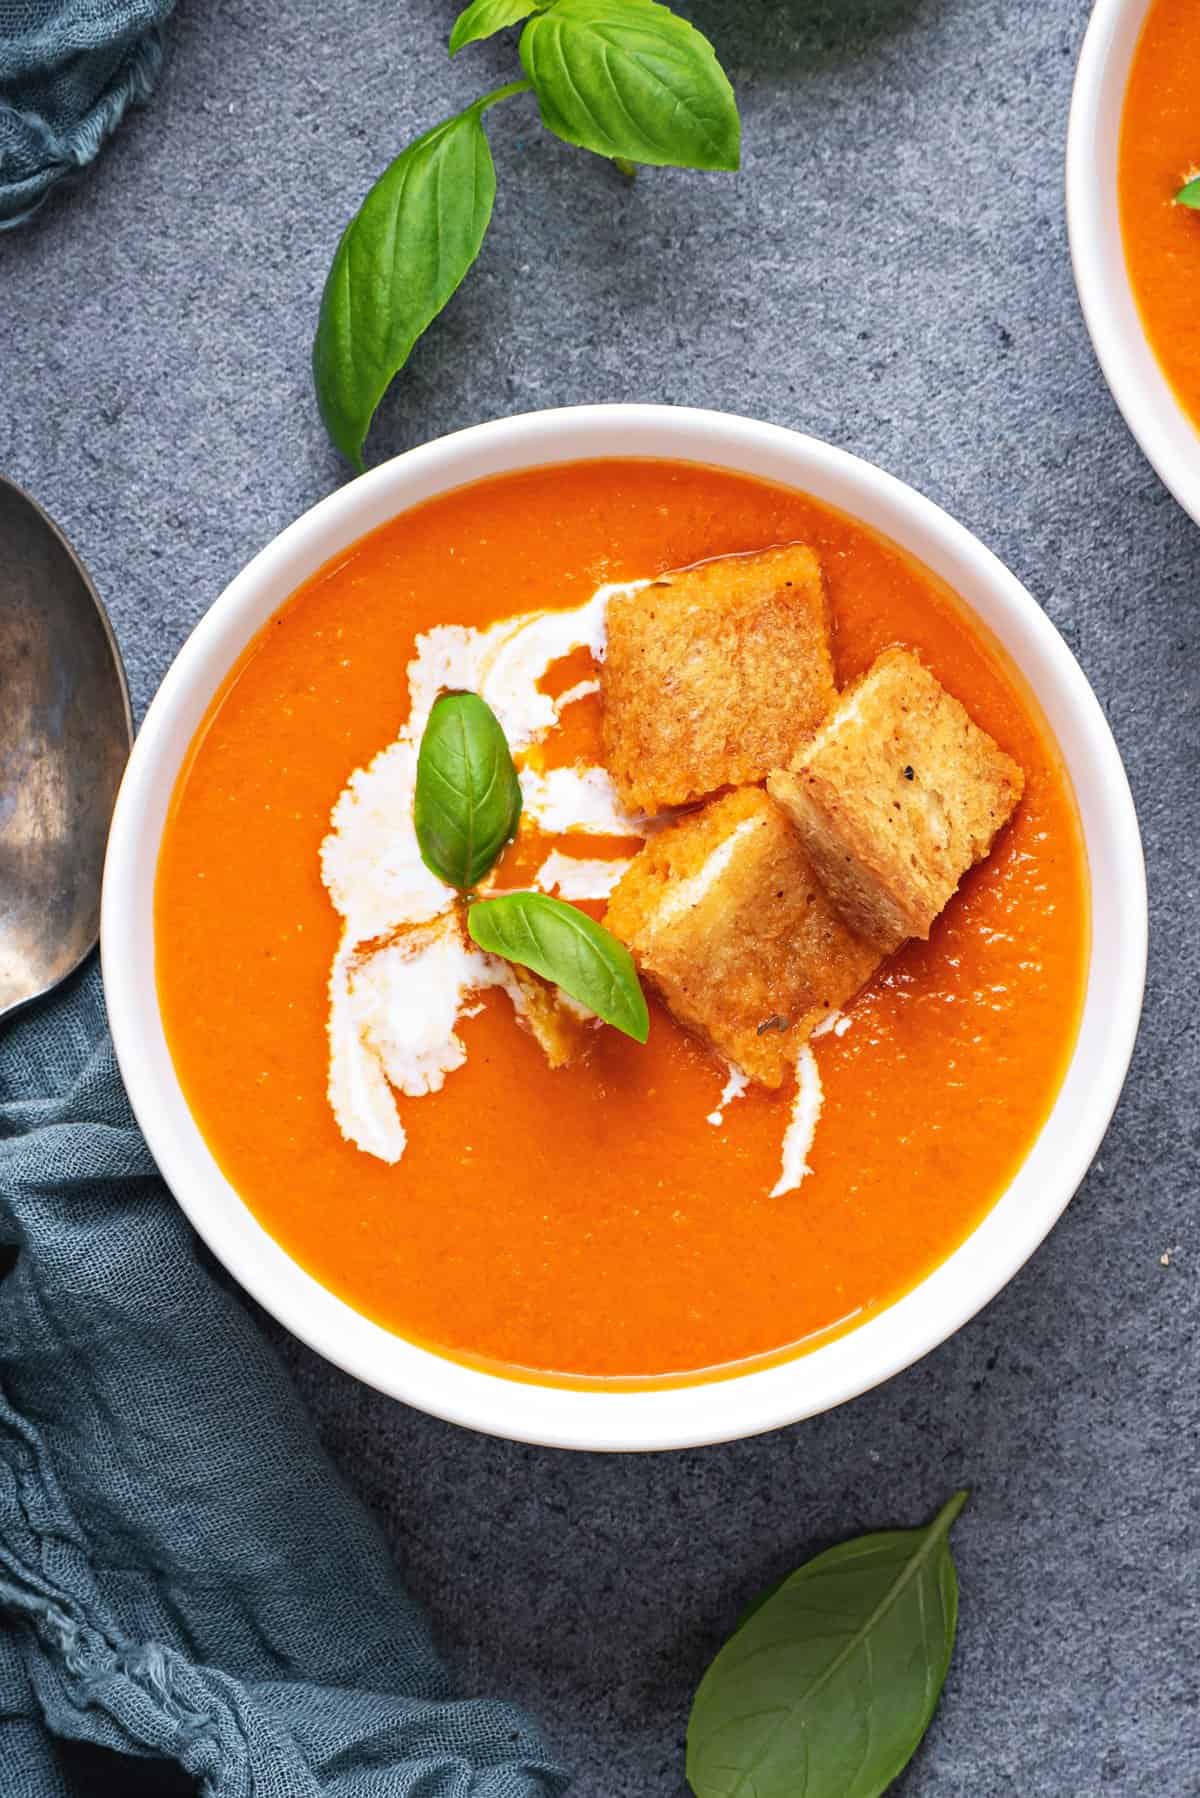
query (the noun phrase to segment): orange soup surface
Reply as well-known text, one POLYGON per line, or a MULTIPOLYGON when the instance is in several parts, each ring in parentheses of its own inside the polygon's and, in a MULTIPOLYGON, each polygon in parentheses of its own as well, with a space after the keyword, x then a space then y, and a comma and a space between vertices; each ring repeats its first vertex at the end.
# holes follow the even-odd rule
POLYGON ((1135 53, 1125 100, 1119 155, 1119 198, 1124 244, 1131 281, 1149 341, 1186 411, 1200 426, 1200 212, 1176 203, 1174 197, 1187 181, 1200 174, 1200 13, 1195 0, 1153 0, 1135 53))
MULTIPOLYGON (((891 543, 805 495, 706 467, 626 460, 536 470, 461 489, 403 515, 360 542, 296 593, 258 637, 217 697, 179 782, 158 865, 157 978, 171 1052, 194 1115, 225 1173, 272 1235, 319 1280, 390 1330, 454 1357, 516 1375, 628 1383, 696 1377, 813 1346, 893 1302, 962 1242, 1011 1179, 1050 1109, 1075 1041, 1087 954, 1088 880, 1073 798, 1056 750, 1020 678, 948 589, 891 543), (752 1090, 715 1116, 726 1072, 653 1001, 646 1047, 604 1027, 584 1063, 553 1072, 500 993, 459 1028, 469 1054, 436 1094, 398 1100, 408 1148, 391 1166, 345 1141, 327 1101, 327 983, 341 923, 320 880, 319 850, 346 779, 394 739, 407 711, 406 671, 417 634, 441 622, 481 626, 520 612, 581 604, 599 585, 797 539, 819 551, 829 586, 839 682, 855 677, 889 643, 908 643, 1026 771, 1026 797, 986 863, 969 875, 925 942, 906 945, 848 1011, 848 1026, 813 1043, 825 1098, 802 1185, 773 1199, 791 1094, 752 1090)), ((570 705, 551 756, 599 760, 598 700, 570 705)), ((529 878, 530 845, 518 839, 500 872, 509 887, 529 878)), ((557 670, 559 692, 584 670, 557 670)))

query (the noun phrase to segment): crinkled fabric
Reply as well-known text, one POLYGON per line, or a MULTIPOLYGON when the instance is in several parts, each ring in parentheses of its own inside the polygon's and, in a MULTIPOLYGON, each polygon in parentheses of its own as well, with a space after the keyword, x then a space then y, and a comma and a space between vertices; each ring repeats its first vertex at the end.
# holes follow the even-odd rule
POLYGON ((0 1236, 12 1265, 0 1283, 0 1792, 7 1798, 93 1798, 96 1793, 197 1792, 219 1798, 552 1798, 567 1786, 526 1718, 503 1702, 455 1698, 421 1612, 405 1594, 380 1533, 332 1468, 282 1367, 244 1305, 215 1272, 157 1174, 127 1104, 105 1027, 99 974, 91 968, 56 999, 8 1025, 0 1036, 0 1236))
POLYGON ((90 163, 132 103, 146 98, 155 86, 163 58, 163 29, 175 0, 0 0, 0 229, 19 223, 35 211, 55 184, 90 163))

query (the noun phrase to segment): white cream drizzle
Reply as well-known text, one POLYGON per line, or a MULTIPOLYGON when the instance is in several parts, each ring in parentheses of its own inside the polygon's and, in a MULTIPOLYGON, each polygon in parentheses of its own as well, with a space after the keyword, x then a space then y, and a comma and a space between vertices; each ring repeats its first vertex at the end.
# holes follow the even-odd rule
POLYGON ((555 849, 543 862, 535 877, 535 884, 542 892, 555 893, 567 901, 607 899, 630 865, 629 859, 602 860, 577 858, 555 849))
POLYGON ((607 770, 599 767, 572 768, 562 767, 543 772, 531 769, 519 770, 524 812, 548 834, 564 834, 573 831, 597 835, 646 837, 650 823, 642 817, 632 817, 621 808, 607 770))
POLYGON ((559 717, 571 705, 585 698, 600 693, 600 680, 592 678, 581 681, 560 695, 556 701, 559 717))
MULTIPOLYGON (((484 630, 445 624, 420 635, 408 669, 409 717, 393 743, 351 776, 335 806, 321 853, 321 876, 345 925, 330 975, 328 1096, 340 1129, 359 1148, 392 1164, 401 1158, 407 1140, 394 1095, 420 1096, 438 1090, 467 1054, 456 1025, 471 1013, 470 996, 492 986, 504 989, 520 1018, 528 1017, 525 996, 505 963, 482 953, 465 938, 455 916, 455 892, 427 869, 421 859, 412 820, 419 743, 434 701, 445 690, 472 690, 483 696, 500 721, 518 764, 526 816, 549 834, 603 834, 641 838, 646 827, 621 809, 607 772, 600 767, 562 768, 545 773, 520 766, 522 754, 553 730, 564 708, 596 688, 595 681, 581 681, 556 699, 540 691, 538 683, 555 662, 581 648, 603 659, 607 599, 644 583, 601 587, 580 607, 518 615, 484 630)), ((556 882, 564 898, 603 897, 627 864, 550 856, 534 882, 544 891, 556 882)))
MULTIPOLYGON (((807 1159, 813 1142, 823 1103, 823 1089, 815 1056, 809 1046, 805 1045, 798 1056, 796 1068, 796 1086, 790 1119, 783 1138, 780 1177, 768 1196, 775 1198, 796 1190, 811 1172, 807 1159)), ((731 1065, 717 1108, 707 1116, 707 1122, 716 1128, 723 1125, 725 1108, 746 1093, 750 1084, 747 1075, 731 1065)), ((828 1034, 834 1018, 841 1014, 832 1014, 812 1035, 828 1034)))
POLYGON ((514 755, 545 736, 557 722, 561 710, 579 696, 578 689, 557 699, 541 692, 537 684, 554 662, 585 647, 597 661, 604 659, 606 606, 613 593, 636 591, 646 582, 602 585, 581 607, 521 614, 483 630, 457 625, 437 626, 417 639, 418 655, 409 666, 410 715, 401 736, 418 745, 434 701, 443 690, 470 690, 483 697, 499 719, 514 755))
POLYGON ((768 1196, 775 1198, 795 1190, 811 1172, 807 1160, 813 1141, 823 1102, 823 1090, 818 1066, 812 1049, 806 1044, 800 1051, 796 1065, 797 1082, 791 1117, 783 1138, 781 1176, 768 1196))
POLYGON ((441 1089, 446 1075, 466 1061, 466 1048, 455 1030, 460 1017, 469 1014, 466 996, 497 985, 510 989, 501 963, 463 942, 457 918, 451 910, 405 937, 366 952, 344 938, 331 975, 329 1099, 344 1135, 365 1151, 393 1164, 400 1159, 407 1141, 392 1089, 416 1098, 441 1089))
MULTIPOLYGON (((624 812, 607 771, 597 766, 542 769, 522 765, 525 753, 555 728, 564 709, 598 690, 598 681, 584 679, 554 699, 537 686, 552 664, 580 648, 603 661, 607 599, 647 584, 603 585, 579 608, 517 615, 485 630, 444 624, 418 636, 408 671, 409 714, 396 739, 349 779, 336 804, 321 852, 321 876, 345 925, 330 973, 328 1097, 342 1134, 363 1151, 394 1165, 407 1145, 395 1094, 418 1097, 437 1091, 468 1054, 457 1025, 479 1009, 478 996, 488 989, 503 989, 521 1019, 528 1017, 524 995, 507 964, 477 949, 466 936, 455 908, 456 894, 421 861, 412 822, 418 747, 434 701, 445 690, 471 690, 485 698, 504 730, 517 763, 525 816, 547 834, 644 838, 670 818, 647 819, 624 812)), ((782 1168, 772 1198, 794 1190, 809 1172, 807 1160, 822 1103, 821 1075, 807 1045, 798 1058, 796 1092, 782 1147, 782 1168)), ((573 900, 606 898, 630 863, 578 855, 554 849, 533 878, 536 888, 573 900)), ((762 821, 752 818, 739 823, 659 910, 660 923, 699 903, 729 865, 739 841, 762 821)), ((706 1121, 720 1127, 726 1107, 748 1091, 746 1074, 731 1066, 718 1104, 706 1121)), ((820 1028, 840 1034, 848 1022, 834 1014, 820 1028)), ((563 996, 569 1011, 589 1015, 563 996)))
POLYGON ((724 1121, 724 1110, 728 1105, 744 1095, 748 1088, 749 1082, 748 1078, 739 1068, 729 1065, 727 1078, 716 1109, 707 1115, 706 1122, 715 1127, 720 1127, 724 1121))

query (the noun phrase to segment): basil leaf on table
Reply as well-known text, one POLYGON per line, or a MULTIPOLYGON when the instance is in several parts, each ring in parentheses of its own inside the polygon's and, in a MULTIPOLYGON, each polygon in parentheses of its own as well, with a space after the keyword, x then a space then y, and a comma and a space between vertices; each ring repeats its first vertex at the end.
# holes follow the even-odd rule
POLYGON ((449 40, 449 52, 452 57, 469 44, 485 39, 504 29, 521 21, 538 8, 539 0, 471 0, 455 21, 449 40))
POLYGON ((414 824, 422 859, 435 875, 463 892, 472 889, 490 869, 517 828, 523 801, 516 771, 501 725, 485 702, 471 692, 442 695, 433 706, 419 749, 414 806, 414 824))
POLYGON ((968 1496, 959 1491, 926 1528, 870 1534, 837 1546, 804 1565, 750 1613, 714 1660, 697 1691, 687 1733, 687 1777, 695 1798, 879 1798, 910 1760, 932 1719, 949 1667, 957 1623, 957 1578, 946 1537, 968 1496))
POLYGON ((520 40, 520 59, 533 85, 544 125, 565 141, 606 156, 646 164, 732 170, 739 166, 740 128, 734 93, 707 38, 656 0, 559 0, 527 23, 520 40))
POLYGON ((1200 175, 1187 182, 1184 186, 1175 196, 1177 202, 1187 207, 1200 210, 1200 175))
POLYGON ((769 1600, 773 1598, 791 1576, 787 1575, 775 1581, 747 1603, 740 1614, 735 1625, 735 1632, 743 1628, 750 1620, 769 1600))
POLYGON ((482 949, 529 968, 556 985, 608 1023, 640 1043, 647 1041, 649 1020, 646 1002, 632 958, 625 946, 586 913, 561 900, 533 892, 518 892, 472 903, 467 913, 470 936, 482 949))
POLYGON ((496 173, 480 115, 499 95, 491 95, 424 134, 395 159, 371 189, 341 238, 324 288, 313 352, 313 371, 321 415, 334 444, 361 471, 363 445, 375 411, 393 377, 402 369, 417 339, 448 302, 478 255, 493 209, 496 173))

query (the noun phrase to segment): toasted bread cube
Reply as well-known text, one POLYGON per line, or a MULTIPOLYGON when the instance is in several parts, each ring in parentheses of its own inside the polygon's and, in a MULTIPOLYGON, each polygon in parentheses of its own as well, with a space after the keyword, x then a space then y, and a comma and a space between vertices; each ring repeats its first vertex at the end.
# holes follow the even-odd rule
POLYGON ((893 647, 880 655, 864 676, 847 690, 829 721, 793 760, 789 770, 770 775, 768 789, 791 818, 827 891, 850 928, 891 948, 908 937, 924 938, 969 868, 988 855, 996 835, 1011 816, 1024 790, 1024 773, 909 650, 893 647))
POLYGON ((636 857, 611 896, 605 923, 629 948, 642 974, 658 991, 677 1020, 756 1081, 774 1089, 782 1083, 816 1024, 859 992, 883 959, 875 946, 850 933, 828 901, 787 818, 761 788, 746 788, 724 796, 659 833, 636 857))
POLYGON ((504 981, 519 1022, 527 1029, 542 1049, 552 1070, 574 1064, 583 1058, 588 1048, 588 1024, 595 1021, 593 1016, 557 987, 533 971, 514 963, 506 965, 504 981))
POLYGON ((754 554, 729 556, 666 575, 634 593, 614 595, 607 608, 607 650, 601 673, 605 762, 626 810, 651 814, 704 797, 723 787, 762 781, 771 768, 785 765, 836 703, 826 595, 819 561, 811 549, 795 543, 754 554))

